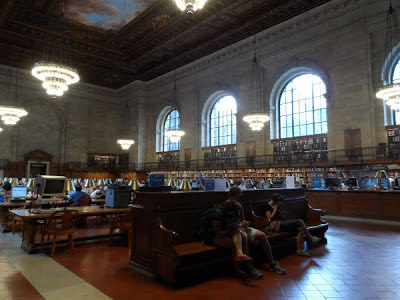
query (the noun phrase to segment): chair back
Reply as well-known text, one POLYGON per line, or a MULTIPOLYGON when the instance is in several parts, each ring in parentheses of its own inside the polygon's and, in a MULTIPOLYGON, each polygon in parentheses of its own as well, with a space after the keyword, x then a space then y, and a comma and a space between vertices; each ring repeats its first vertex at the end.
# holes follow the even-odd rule
POLYGON ((71 210, 67 209, 69 210, 58 211, 54 212, 50 217, 46 226, 48 229, 61 231, 64 230, 68 230, 75 227, 75 221, 78 215, 78 211, 76 210, 71 210))
POLYGON ((89 206, 90 204, 91 199, 90 201, 90 199, 85 197, 80 197, 82 198, 79 198, 77 202, 78 202, 78 206, 89 206))

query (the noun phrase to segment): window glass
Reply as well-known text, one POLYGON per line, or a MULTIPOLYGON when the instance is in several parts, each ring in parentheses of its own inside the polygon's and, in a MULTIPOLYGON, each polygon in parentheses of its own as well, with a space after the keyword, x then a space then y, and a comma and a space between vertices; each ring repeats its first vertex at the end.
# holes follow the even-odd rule
POLYGON ((323 133, 327 133, 326 100, 325 96, 326 92, 326 87, 320 77, 312 74, 305 74, 293 78, 285 87, 281 95, 279 102, 280 130, 280 138, 297 137, 295 136, 311 135, 323 133))
POLYGON ((172 110, 167 116, 167 117, 164 124, 164 136, 163 151, 175 151, 180 150, 180 142, 175 142, 175 143, 170 140, 170 137, 165 136, 165 131, 171 129, 179 129, 180 127, 180 118, 178 110, 172 110))
POLYGON ((211 111, 210 120, 210 142, 211 146, 214 146, 230 144, 236 144, 236 122, 237 104, 235 99, 231 96, 224 96, 217 101, 214 105, 211 111))
MULTIPOLYGON (((393 72, 392 79, 393 83, 400 83, 400 60, 398 60, 393 72)), ((393 111, 394 117, 394 124, 396 125, 400 125, 400 111, 393 111)))

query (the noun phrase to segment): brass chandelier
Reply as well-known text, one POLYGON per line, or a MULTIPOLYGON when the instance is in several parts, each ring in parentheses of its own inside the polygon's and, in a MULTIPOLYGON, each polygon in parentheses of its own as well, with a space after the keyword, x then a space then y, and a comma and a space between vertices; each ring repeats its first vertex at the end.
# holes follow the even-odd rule
POLYGON ((70 64, 70 54, 67 48, 68 43, 71 43, 70 38, 65 34, 67 31, 64 27, 68 16, 67 5, 67 0, 58 0, 54 2, 56 14, 52 15, 49 24, 50 30, 48 33, 48 39, 46 44, 45 44, 42 61, 35 63, 32 69, 32 75, 43 82, 42 85, 48 95, 53 96, 53 98, 62 96, 68 89, 69 85, 79 82, 80 78, 76 69, 67 65, 70 64), (59 36, 60 32, 62 36, 59 36), (57 14, 58 11, 59 17, 57 14))
POLYGON ((256 53, 256 26, 255 7, 254 0, 253 1, 253 7, 254 13, 253 28, 254 32, 253 39, 253 50, 254 54, 251 72, 250 93, 249 101, 250 103, 250 107, 254 107, 252 111, 244 116, 243 120, 248 123, 252 131, 260 131, 264 126, 264 124, 270 120, 270 117, 266 114, 262 112, 263 105, 262 103, 263 97, 261 71, 258 61, 256 53))
MULTIPOLYGON (((384 58, 386 59, 392 55, 390 54, 394 54, 397 45, 400 41, 399 30, 400 30, 394 7, 393 8, 392 4, 390 0, 389 7, 387 14, 386 31, 385 47, 384 58)), ((376 92, 376 97, 382 99, 389 106, 394 110, 400 110, 400 83, 390 83, 383 80, 383 86, 376 92)))
POLYGON ((179 9, 183 10, 181 11, 185 11, 189 14, 193 14, 196 11, 203 8, 203 7, 207 1, 208 0, 174 0, 179 9))
MULTIPOLYGON (((24 108, 10 105, 0 105, 0 113, 1 119, 5 125, 16 125, 20 118, 26 116, 28 113, 24 108)), ((5 100, 6 98, 8 102, 12 102, 10 100, 10 92, 9 94, 11 84, 12 72, 11 67, 10 69, 9 74, 9 78, 8 87, 7 85, 5 100)), ((15 98, 14 102, 16 103, 18 99, 19 94, 18 93, 19 82, 18 77, 18 71, 16 71, 15 82, 15 98)), ((2 130, 1 128, 0 133, 2 130)))

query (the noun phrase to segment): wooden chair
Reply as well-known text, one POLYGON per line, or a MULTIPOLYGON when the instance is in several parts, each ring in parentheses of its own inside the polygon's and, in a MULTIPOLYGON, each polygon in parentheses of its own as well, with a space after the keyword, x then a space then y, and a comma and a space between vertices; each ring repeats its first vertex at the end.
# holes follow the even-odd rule
POLYGON ((130 249, 131 243, 132 223, 132 211, 130 211, 126 213, 121 215, 115 215, 111 218, 110 223, 110 244, 112 243, 113 235, 115 230, 118 229, 121 231, 127 231, 128 233, 128 244, 130 249))
POLYGON ((56 242, 57 236, 64 235, 68 235, 68 244, 73 254, 74 253, 73 236, 75 229, 75 221, 78 215, 78 210, 72 210, 68 209, 68 210, 54 212, 50 217, 47 222, 44 226, 42 231, 41 240, 41 248, 43 253, 44 236, 47 234, 53 236, 52 244, 51 257, 53 257, 55 253, 56 242))

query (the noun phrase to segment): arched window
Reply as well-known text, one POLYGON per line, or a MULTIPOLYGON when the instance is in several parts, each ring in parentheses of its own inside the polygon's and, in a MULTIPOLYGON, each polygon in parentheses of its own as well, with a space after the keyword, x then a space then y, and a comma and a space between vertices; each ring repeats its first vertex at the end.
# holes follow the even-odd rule
MULTIPOLYGON (((163 132, 165 133, 166 130, 173 129, 179 129, 180 123, 180 118, 178 110, 174 109, 175 110, 170 111, 165 120, 163 128, 163 132)), ((163 145, 163 151, 173 151, 180 150, 180 142, 172 142, 169 137, 164 134, 163 134, 164 138, 163 145)))
POLYGON ((236 128, 237 120, 236 122, 237 104, 235 98, 231 96, 224 96, 217 101, 214 105, 211 110, 210 119, 210 145, 214 146, 232 144, 236 144, 236 128))
MULTIPOLYGON (((392 76, 391 76, 393 84, 394 83, 400 83, 400 58, 395 65, 392 76)), ((400 125, 400 111, 395 110, 393 111, 394 125, 400 125)))
POLYGON ((280 138, 284 138, 327 133, 328 129, 327 122, 327 102, 325 97, 326 91, 326 86, 319 76, 311 74, 302 74, 294 78, 286 84, 281 94, 279 101, 279 118, 280 138))

